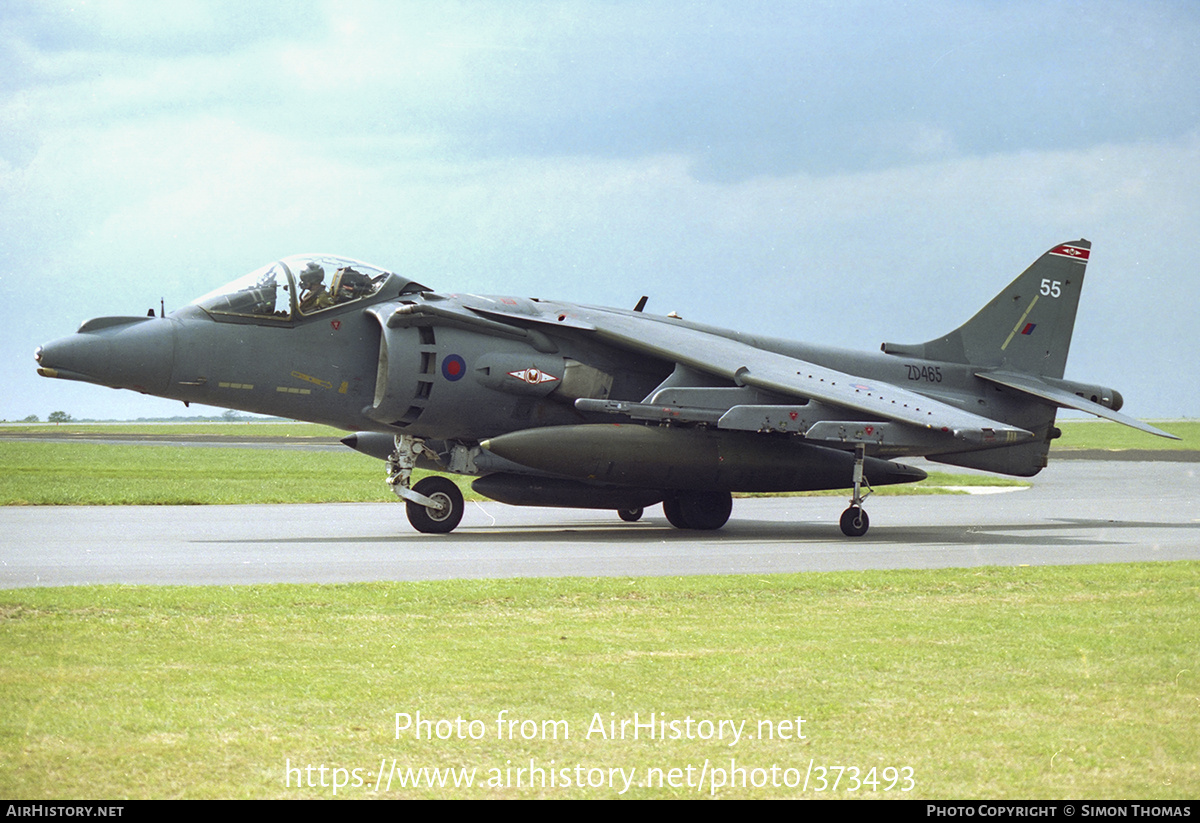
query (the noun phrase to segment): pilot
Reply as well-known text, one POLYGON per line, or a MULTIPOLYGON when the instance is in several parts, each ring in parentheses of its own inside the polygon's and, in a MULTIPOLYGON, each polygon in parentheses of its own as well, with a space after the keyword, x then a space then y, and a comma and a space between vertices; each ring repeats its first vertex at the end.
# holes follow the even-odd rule
POLYGON ((308 313, 332 306, 335 302, 334 297, 327 291, 323 281, 325 273, 323 268, 314 262, 310 261, 300 275, 299 280, 301 288, 300 305, 301 312, 308 313))
POLYGON ((372 288, 372 282, 368 276, 348 266, 337 270, 332 282, 333 299, 335 303, 343 303, 352 301, 369 294, 372 288))

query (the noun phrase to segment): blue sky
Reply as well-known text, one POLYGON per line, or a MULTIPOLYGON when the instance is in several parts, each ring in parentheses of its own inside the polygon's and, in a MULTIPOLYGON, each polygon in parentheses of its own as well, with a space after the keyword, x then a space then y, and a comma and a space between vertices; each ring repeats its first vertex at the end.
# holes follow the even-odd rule
POLYGON ((627 307, 648 293, 648 309, 735 328, 871 350, 883 341, 920 342, 958 326, 1048 247, 1084 236, 1095 243, 1066 377, 1118 387, 1134 416, 1197 416, 1200 285, 1189 246, 1200 233, 1200 6, 1189 2, 666 3, 126 2, 7 2, 0 10, 0 346, 3 350, 0 419, 64 410, 78 417, 139 417, 183 412, 178 403, 36 377, 32 354, 38 343, 71 333, 87 317, 177 306, 267 262, 296 252, 326 251, 366 260, 441 290, 540 296, 627 307))

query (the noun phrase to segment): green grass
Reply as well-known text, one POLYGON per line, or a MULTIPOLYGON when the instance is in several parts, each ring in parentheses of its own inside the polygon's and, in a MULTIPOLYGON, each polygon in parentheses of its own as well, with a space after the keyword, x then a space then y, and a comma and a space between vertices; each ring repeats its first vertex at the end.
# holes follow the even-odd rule
MULTIPOLYGON (((383 482, 383 463, 352 451, 312 452, 283 449, 215 448, 144 445, 109 445, 76 442, 50 443, 0 439, 0 505, 87 504, 91 505, 364 502, 394 500, 383 482)), ((30 432, 60 435, 110 433, 223 436, 235 440, 240 437, 314 437, 335 439, 341 432, 319 425, 286 423, 214 424, 76 424, 5 427, 2 432, 30 432)), ((1054 449, 1188 449, 1200 444, 1200 420, 1162 424, 1184 440, 1166 441, 1110 422, 1063 422, 1064 437, 1055 442, 1054 449)), ((970 485, 1028 486, 1028 482, 995 475, 972 475, 935 472, 923 483, 879 488, 876 494, 924 494, 953 493, 953 487, 970 485)), ((468 499, 481 499, 469 489, 469 478, 454 478, 468 499)), ((820 494, 845 495, 844 489, 820 494)))
POLYGON ((1053 442, 1052 451, 1057 449, 1150 450, 1200 450, 1200 421, 1193 420, 1153 422, 1155 426, 1181 438, 1177 441, 1159 437, 1112 422, 1095 420, 1070 420, 1058 422, 1058 426, 1063 432, 1062 438, 1053 442))
MULTIPOLYGON (((636 769, 635 784, 651 769, 738 765, 750 769, 828 767, 911 767, 915 788, 885 796, 931 798, 1194 798, 1200 782, 1198 563, 645 579, 582 579, 174 588, 118 586, 0 591, 0 796, 13 798, 332 797, 332 768, 359 769, 365 786, 340 787, 337 797, 613 797, 609 788, 372 789, 381 761, 406 767, 475 767, 480 780, 508 767, 636 769), (635 713, 676 719, 747 721, 742 741, 584 739, 592 718, 626 720, 635 713), (396 738, 397 712, 436 721, 479 720, 484 740, 396 738), (287 786, 286 763, 327 767, 326 786, 287 786), (496 717, 504 710, 508 719, 533 722, 531 739, 496 737, 496 717), (779 730, 799 716, 804 739, 758 739, 760 720, 779 730), (545 721, 566 721, 570 738, 546 739, 545 721)), ((722 797, 802 797, 798 788, 721 788, 722 797)), ((626 797, 698 796, 693 789, 634 786, 626 797)), ((814 774, 806 797, 885 797, 869 789, 816 792, 814 774)))
POLYGON ((7 504, 117 505, 342 502, 365 502, 395 499, 384 482, 384 463, 353 451, 313 452, 283 449, 183 447, 70 443, 33 443, 11 442, 0 445, 0 502, 7 504))
POLYGON ((152 434, 169 435, 196 434, 225 436, 230 438, 247 437, 324 437, 339 439, 347 434, 343 431, 327 426, 303 422, 155 423, 121 422, 106 423, 69 422, 61 424, 13 424, 0 427, 0 433, 43 434, 51 436, 122 434, 152 434))
MULTIPOLYGON (((395 501, 384 481, 385 463, 353 451, 309 451, 286 449, 185 447, 8 441, 0 444, 0 505, 168 505, 395 501)), ((1010 479, 936 473, 916 486, 881 487, 877 493, 945 493, 945 485, 1027 485, 1010 479)), ((451 476, 469 501, 484 499, 470 489, 471 478, 451 476)))

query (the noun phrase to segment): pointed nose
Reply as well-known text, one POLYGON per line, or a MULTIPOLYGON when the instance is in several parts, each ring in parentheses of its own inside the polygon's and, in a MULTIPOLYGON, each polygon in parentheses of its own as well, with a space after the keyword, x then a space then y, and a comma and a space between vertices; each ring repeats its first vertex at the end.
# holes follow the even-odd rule
POLYGON ((50 342, 38 348, 35 354, 39 375, 81 381, 153 394, 164 394, 169 386, 174 362, 175 336, 174 321, 164 318, 136 317, 107 317, 86 321, 76 334, 50 342))

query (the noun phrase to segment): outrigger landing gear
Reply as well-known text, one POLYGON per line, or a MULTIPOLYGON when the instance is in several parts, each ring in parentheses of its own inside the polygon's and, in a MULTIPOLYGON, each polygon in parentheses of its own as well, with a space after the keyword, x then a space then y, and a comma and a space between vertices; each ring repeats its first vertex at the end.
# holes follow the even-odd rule
POLYGON ((423 479, 410 488, 412 471, 415 466, 417 456, 425 449, 420 440, 408 435, 395 435, 395 450, 387 459, 388 473, 387 482, 397 496, 405 501, 407 515, 411 525, 419 532, 442 534, 451 532, 461 521, 465 506, 462 494, 457 485, 445 477, 433 476, 423 479))
POLYGON ((644 512, 644 508, 638 508, 622 509, 618 510, 618 514, 621 520, 625 522, 638 522, 642 517, 644 512))
POLYGON ((840 520, 840 526, 843 533, 849 537, 861 537, 867 532, 869 525, 869 519, 866 513, 862 508, 862 504, 871 493, 870 484, 864 477, 863 469, 865 460, 865 444, 856 444, 853 475, 853 496, 850 502, 850 506, 842 514, 840 520), (864 495, 861 490, 864 483, 868 489, 864 495))

